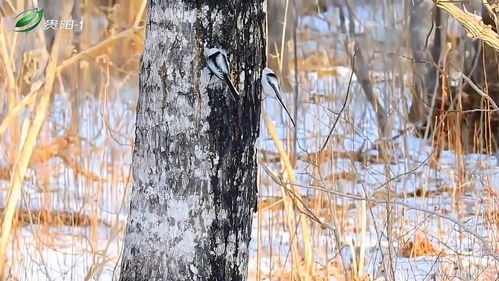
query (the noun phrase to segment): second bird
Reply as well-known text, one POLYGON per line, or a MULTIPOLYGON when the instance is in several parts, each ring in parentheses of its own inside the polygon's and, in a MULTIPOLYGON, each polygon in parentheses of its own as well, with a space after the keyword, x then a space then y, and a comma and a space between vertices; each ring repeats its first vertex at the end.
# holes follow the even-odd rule
POLYGON ((296 127, 295 123, 289 112, 283 102, 280 92, 279 80, 275 74, 270 68, 267 67, 262 70, 262 75, 261 82, 264 94, 268 96, 270 96, 275 95, 286 112, 290 120, 294 127, 296 127))

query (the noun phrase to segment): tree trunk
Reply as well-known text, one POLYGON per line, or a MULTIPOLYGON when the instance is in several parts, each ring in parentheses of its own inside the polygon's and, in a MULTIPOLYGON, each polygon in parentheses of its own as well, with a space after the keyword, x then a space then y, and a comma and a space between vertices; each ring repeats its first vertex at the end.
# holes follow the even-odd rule
POLYGON ((248 245, 251 237, 252 215, 256 201, 256 151, 254 147, 259 132, 260 110, 260 72, 265 64, 263 0, 214 0, 196 1, 169 0, 165 1, 149 1, 149 17, 147 27, 147 35, 140 73, 140 91, 136 124, 136 135, 133 163, 134 183, 126 233, 120 280, 247 280, 248 245), (233 100, 225 84, 209 73, 203 54, 204 46, 225 50, 231 67, 233 81, 242 96, 238 102, 233 100))

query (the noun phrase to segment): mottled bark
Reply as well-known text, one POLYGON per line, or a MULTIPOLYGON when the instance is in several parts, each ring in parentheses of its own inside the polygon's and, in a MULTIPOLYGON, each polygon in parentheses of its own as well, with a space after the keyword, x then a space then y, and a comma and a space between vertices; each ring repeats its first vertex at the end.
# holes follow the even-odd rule
POLYGON ((126 233, 120 280, 246 280, 249 242, 251 233, 252 215, 256 200, 256 151, 254 146, 259 130, 260 102, 260 72, 265 63, 264 42, 264 0, 217 0, 193 1, 169 0, 165 1, 150 1, 145 49, 142 59, 133 170, 135 179, 126 233), (227 52, 232 72, 232 80, 243 97, 238 102, 232 99, 225 84, 209 73, 203 55, 204 46, 221 48, 227 52))

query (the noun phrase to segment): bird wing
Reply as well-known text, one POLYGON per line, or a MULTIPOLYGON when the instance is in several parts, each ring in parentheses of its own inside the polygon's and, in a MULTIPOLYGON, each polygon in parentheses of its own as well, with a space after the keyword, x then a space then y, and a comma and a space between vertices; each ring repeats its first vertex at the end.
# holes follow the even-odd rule
POLYGON ((211 72, 221 80, 225 80, 223 78, 223 73, 221 68, 219 64, 218 57, 219 57, 223 54, 222 53, 218 51, 209 56, 208 60, 207 65, 211 72))
POLYGON ((272 74, 268 74, 266 78, 267 80, 267 82, 274 91, 277 96, 279 96, 278 97, 280 101, 280 92, 279 81, 276 76, 272 74))
POLYGON ((222 73, 229 74, 230 72, 230 67, 229 67, 227 58, 225 54, 221 52, 218 52, 219 55, 217 55, 216 60, 215 60, 218 67, 221 69, 222 73))
POLYGON ((296 126, 296 125, 291 115, 284 104, 282 99, 280 95, 279 81, 275 75, 268 75, 267 80, 268 84, 272 87, 275 93, 277 98, 282 106, 286 112, 292 123, 295 128, 296 126))

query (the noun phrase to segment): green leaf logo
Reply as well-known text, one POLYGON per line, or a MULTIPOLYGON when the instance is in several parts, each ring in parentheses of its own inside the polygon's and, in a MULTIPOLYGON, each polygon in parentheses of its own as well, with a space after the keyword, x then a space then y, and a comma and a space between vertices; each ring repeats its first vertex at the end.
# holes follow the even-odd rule
POLYGON ((32 30, 37 27, 43 18, 44 14, 44 9, 41 9, 35 8, 33 9, 27 10, 17 15, 14 21, 15 22, 15 26, 14 31, 19 32, 27 32, 32 30))

